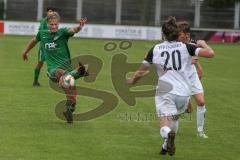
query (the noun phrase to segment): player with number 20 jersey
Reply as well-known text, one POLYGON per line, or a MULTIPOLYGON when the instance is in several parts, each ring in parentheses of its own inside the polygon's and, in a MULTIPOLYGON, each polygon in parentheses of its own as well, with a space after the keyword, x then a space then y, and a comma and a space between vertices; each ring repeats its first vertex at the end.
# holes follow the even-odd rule
POLYGON ((189 76, 189 69, 190 69, 192 56, 210 57, 208 58, 214 57, 214 51, 207 45, 205 41, 198 41, 196 47, 195 45, 187 44, 178 41, 179 32, 175 17, 169 17, 167 21, 165 21, 162 27, 162 31, 164 38, 164 42, 156 45, 149 51, 143 62, 135 73, 134 76, 126 81, 127 84, 135 84, 139 79, 145 75, 145 73, 149 68, 151 63, 156 66, 159 78, 158 84, 156 90, 156 94, 155 99, 157 115, 158 115, 160 122, 160 134, 164 140, 164 142, 161 149, 160 154, 165 155, 167 152, 171 157, 175 152, 175 135, 178 129, 178 116, 185 111, 191 91, 191 82, 189 76), (168 88, 169 87, 167 91, 162 90, 161 87, 167 84, 168 88))

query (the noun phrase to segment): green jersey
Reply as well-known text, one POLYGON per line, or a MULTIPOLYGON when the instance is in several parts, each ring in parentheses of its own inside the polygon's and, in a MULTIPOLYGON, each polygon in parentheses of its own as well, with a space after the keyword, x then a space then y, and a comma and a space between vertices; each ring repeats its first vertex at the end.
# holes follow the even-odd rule
MULTIPOLYGON (((40 20, 39 30, 47 30, 48 28, 47 21, 47 17, 43 18, 40 20)), ((40 45, 38 53, 38 61, 40 62, 44 62, 45 60, 45 58, 43 50, 41 47, 42 46, 40 43, 39 47, 40 45)))
POLYGON ((39 30, 39 31, 36 37, 37 41, 40 41, 41 48, 43 49, 45 60, 47 63, 48 73, 50 76, 54 76, 56 74, 54 74, 57 68, 59 68, 63 69, 67 71, 72 71, 73 69, 70 58, 70 52, 68 46, 68 39, 74 35, 69 33, 69 29, 65 28, 62 28, 57 31, 58 32, 52 33, 48 30, 39 30))
POLYGON ((47 17, 43 18, 40 20, 40 23, 39 30, 44 30, 48 29, 47 21, 47 17))

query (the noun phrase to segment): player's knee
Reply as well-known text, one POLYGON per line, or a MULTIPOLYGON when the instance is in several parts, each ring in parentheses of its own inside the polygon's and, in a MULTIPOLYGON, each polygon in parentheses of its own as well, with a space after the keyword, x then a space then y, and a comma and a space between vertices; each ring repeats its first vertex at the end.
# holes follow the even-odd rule
POLYGON ((194 96, 194 97, 198 106, 204 106, 205 104, 204 94, 202 93, 200 93, 194 96))
POLYGON ((198 100, 197 103, 198 106, 204 106, 205 105, 205 101, 203 100, 198 100))
POLYGON ((205 105, 205 101, 203 97, 194 97, 197 99, 195 99, 198 106, 204 106, 205 105))

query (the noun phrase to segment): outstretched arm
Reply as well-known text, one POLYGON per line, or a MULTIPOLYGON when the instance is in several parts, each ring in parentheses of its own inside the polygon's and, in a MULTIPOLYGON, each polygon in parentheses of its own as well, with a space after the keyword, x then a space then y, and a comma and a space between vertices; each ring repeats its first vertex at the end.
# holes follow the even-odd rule
POLYGON ((142 78, 148 69, 149 67, 143 64, 142 63, 136 72, 135 72, 134 76, 130 79, 129 79, 125 82, 128 84, 135 84, 138 80, 142 78))
POLYGON ((22 54, 23 61, 24 60, 28 60, 28 54, 29 52, 38 42, 36 38, 36 37, 32 38, 31 40, 27 45, 22 54))
POLYGON ((69 29, 69 33, 72 34, 78 33, 82 28, 85 24, 87 20, 86 16, 84 19, 83 17, 80 21, 78 26, 74 27, 69 29))

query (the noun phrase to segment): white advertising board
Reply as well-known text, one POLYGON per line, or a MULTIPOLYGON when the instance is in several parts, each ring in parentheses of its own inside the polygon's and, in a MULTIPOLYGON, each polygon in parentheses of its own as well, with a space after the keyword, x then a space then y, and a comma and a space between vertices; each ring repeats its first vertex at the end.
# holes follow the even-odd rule
MULTIPOLYGON (((147 40, 161 40, 161 28, 159 27, 154 27, 132 26, 110 25, 104 25, 86 24, 83 28, 79 33, 75 34, 75 37, 95 38, 99 38, 120 39, 128 39, 147 40)), ((4 34, 19 35, 36 35, 38 31, 39 23, 35 22, 23 22, 5 21, 4 24, 4 34)), ((71 24, 63 23, 58 27, 72 27, 77 25, 75 24, 71 24)))

